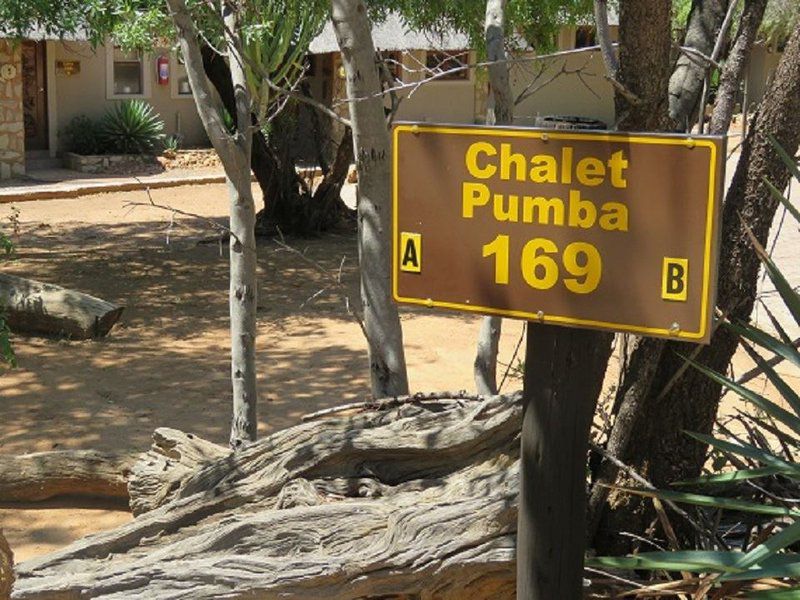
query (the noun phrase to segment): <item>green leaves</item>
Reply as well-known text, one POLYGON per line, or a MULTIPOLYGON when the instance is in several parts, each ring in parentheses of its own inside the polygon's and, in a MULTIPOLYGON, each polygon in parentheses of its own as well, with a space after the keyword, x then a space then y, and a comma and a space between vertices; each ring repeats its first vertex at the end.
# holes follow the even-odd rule
POLYGON ((697 506, 778 517, 795 517, 800 518, 800 511, 780 506, 758 503, 730 498, 709 496, 698 494, 664 490, 654 490, 619 487, 618 490, 636 495, 673 501, 679 503, 689 504, 697 506))
MULTIPOLYGON (((647 552, 625 557, 606 557, 586 558, 587 565, 599 568, 660 570, 731 574, 730 580, 747 578, 748 570, 738 565, 744 555, 740 552, 730 551, 717 551, 689 550, 687 551, 673 551, 647 552)), ((788 568, 794 571, 799 565, 800 555, 787 553, 766 558, 752 570, 769 569, 776 572, 788 568)))
MULTIPOLYGON (((773 315, 768 311, 778 337, 745 323, 724 324, 742 338, 742 347, 779 394, 785 405, 692 360, 686 359, 689 364, 760 411, 760 415, 740 419, 750 443, 738 439, 725 428, 726 438, 687 432, 690 437, 727 456, 732 464, 746 467, 737 470, 713 473, 678 485, 684 486, 727 485, 737 490, 756 490, 749 498, 716 496, 670 490, 649 490, 622 488, 625 492, 715 510, 750 514, 750 519, 740 519, 740 523, 754 523, 744 539, 756 538, 755 546, 745 550, 683 551, 640 554, 626 557, 604 557, 587 560, 588 564, 608 568, 643 569, 699 573, 700 588, 706 591, 723 583, 760 581, 775 588, 750 593, 745 597, 761 600, 784 600, 800 598, 800 587, 786 589, 774 581, 789 579, 796 583, 800 575, 800 554, 788 551, 800 542, 800 504, 796 494, 800 480, 800 465, 794 459, 794 453, 800 446, 800 395, 795 386, 774 368, 775 359, 767 361, 756 349, 764 350, 800 368, 800 353, 773 315), (768 481, 759 487, 738 484, 774 477, 772 492, 768 481), (773 443, 781 447, 781 456, 772 450, 773 443)), ((753 247, 786 307, 796 323, 800 325, 800 295, 787 280, 755 237, 748 230, 753 247)), ((794 160, 770 137, 771 142, 790 170, 800 182, 800 173, 794 160)), ((767 182, 770 193, 786 205, 788 213, 800 221, 800 212, 786 200, 775 186, 767 182)))
MULTIPOLYGON (((455 31, 466 34, 470 41, 470 46, 481 53, 484 49, 484 23, 486 7, 486 0, 369 0, 368 5, 374 20, 379 21, 389 11, 399 12, 411 29, 423 29, 438 34, 455 31)), ((506 8, 507 38, 513 42, 512 34, 517 34, 532 47, 539 51, 549 50, 554 47, 556 34, 561 26, 580 22, 593 23, 592 0, 508 0, 506 8)))
POLYGON ((101 121, 100 130, 100 139, 107 149, 125 154, 139 154, 152 152, 157 142, 161 140, 163 134, 164 124, 151 105, 141 99, 123 101, 107 112, 101 121))

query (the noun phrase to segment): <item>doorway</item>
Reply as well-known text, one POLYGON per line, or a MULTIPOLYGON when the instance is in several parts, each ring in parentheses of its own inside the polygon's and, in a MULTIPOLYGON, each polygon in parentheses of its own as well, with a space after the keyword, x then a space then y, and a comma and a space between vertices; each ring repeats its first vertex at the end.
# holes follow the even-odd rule
POLYGON ((47 89, 46 66, 46 42, 24 41, 22 45, 23 97, 23 113, 26 151, 39 151, 48 149, 47 89))

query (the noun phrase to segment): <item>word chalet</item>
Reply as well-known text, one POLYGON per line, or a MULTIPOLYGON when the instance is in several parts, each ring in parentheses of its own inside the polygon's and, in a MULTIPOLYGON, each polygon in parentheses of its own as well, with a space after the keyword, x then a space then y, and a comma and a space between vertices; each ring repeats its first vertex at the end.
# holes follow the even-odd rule
POLYGON ((479 181, 493 179, 538 184, 580 185, 587 187, 597 187, 607 182, 612 188, 623 189, 627 187, 625 173, 629 163, 622 150, 615 152, 605 161, 593 156, 585 157, 575 162, 573 147, 564 146, 559 157, 549 154, 537 154, 529 157, 513 151, 510 143, 500 143, 499 148, 490 142, 480 141, 470 145, 465 155, 466 168, 471 176, 478 181, 468 181, 462 183, 462 218, 473 218, 477 209, 491 205, 493 218, 500 222, 514 222, 575 227, 586 229, 596 226, 608 231, 628 231, 628 207, 623 203, 611 201, 599 205, 583 196, 580 190, 570 189, 566 198, 553 196, 493 193, 488 184, 479 181))

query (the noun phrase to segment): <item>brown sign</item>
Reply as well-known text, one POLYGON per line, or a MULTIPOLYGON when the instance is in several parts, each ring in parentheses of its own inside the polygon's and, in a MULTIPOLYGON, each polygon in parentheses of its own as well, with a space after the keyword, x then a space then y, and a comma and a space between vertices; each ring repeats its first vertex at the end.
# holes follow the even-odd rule
POLYGON ((393 291, 398 302, 506 316, 562 325, 595 328, 706 343, 710 337, 715 295, 719 202, 723 180, 724 138, 527 129, 401 124, 394 127, 393 291))
POLYGON ((81 69, 81 65, 80 61, 56 60, 56 73, 68 76, 79 74, 81 69))

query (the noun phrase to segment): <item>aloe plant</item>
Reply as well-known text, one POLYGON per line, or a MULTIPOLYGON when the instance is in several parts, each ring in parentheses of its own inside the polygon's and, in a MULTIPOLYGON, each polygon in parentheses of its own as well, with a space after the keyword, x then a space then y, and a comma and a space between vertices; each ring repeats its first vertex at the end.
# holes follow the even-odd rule
POLYGON ((105 114, 101 121, 100 130, 100 137, 103 143, 113 151, 126 154, 142 154, 152 152, 155 146, 163 137, 164 124, 151 105, 141 99, 125 100, 116 105, 105 114))
MULTIPOLYGON (((796 459, 800 446, 800 394, 774 366, 781 360, 800 370, 800 351, 772 314, 768 312, 776 331, 775 335, 748 323, 723 323, 740 336, 742 347, 785 402, 786 408, 727 376, 712 371, 688 359, 689 363, 757 409, 747 416, 744 425, 749 439, 734 434, 724 427, 726 438, 686 432, 689 436, 709 446, 736 468, 718 472, 675 485, 710 488, 717 493, 702 494, 671 490, 622 489, 628 493, 749 516, 760 525, 762 534, 750 548, 648 552, 626 557, 600 557, 588 559, 586 565, 600 568, 675 571, 699 574, 699 581, 694 579, 694 597, 726 598, 735 596, 763 600, 800 599, 800 553, 789 550, 800 542, 800 464, 796 459), (739 497, 722 496, 719 487, 732 487, 740 491, 739 497), (751 584, 759 580, 766 589, 754 591, 751 584), (770 493, 769 488, 778 483, 782 494, 770 493), (748 498, 741 497, 745 488, 756 492, 748 498), (770 361, 762 356, 764 352, 776 357, 770 361)), ((795 322, 800 326, 800 293, 794 289, 757 240, 751 235, 752 244, 774 286, 795 322)), ((795 161, 773 138, 769 140, 800 184, 800 171, 795 161)), ((772 193, 800 223, 800 212, 771 182, 766 182, 772 193)))

